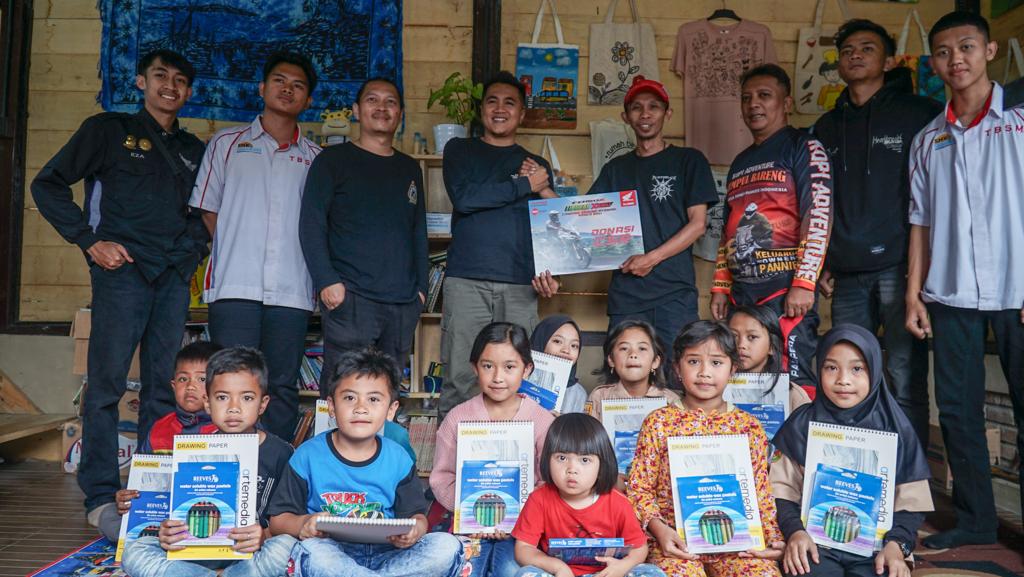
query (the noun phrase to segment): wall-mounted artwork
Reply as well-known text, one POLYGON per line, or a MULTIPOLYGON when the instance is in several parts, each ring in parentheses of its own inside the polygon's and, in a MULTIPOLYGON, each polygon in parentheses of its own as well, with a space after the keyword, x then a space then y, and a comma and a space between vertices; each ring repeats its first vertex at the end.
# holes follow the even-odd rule
POLYGON ((197 0, 99 0, 103 29, 101 52, 102 87, 99 101, 106 111, 134 112, 139 108, 141 93, 133 86, 138 57, 153 49, 168 48, 184 54, 197 69, 192 98, 182 111, 180 116, 246 122, 263 108, 257 89, 265 59, 276 50, 290 50, 307 55, 314 64, 321 80, 313 95, 314 107, 302 114, 303 121, 318 121, 322 110, 350 107, 363 80, 375 77, 393 78, 401 88, 402 64, 402 0, 221 0, 213 3, 197 0))

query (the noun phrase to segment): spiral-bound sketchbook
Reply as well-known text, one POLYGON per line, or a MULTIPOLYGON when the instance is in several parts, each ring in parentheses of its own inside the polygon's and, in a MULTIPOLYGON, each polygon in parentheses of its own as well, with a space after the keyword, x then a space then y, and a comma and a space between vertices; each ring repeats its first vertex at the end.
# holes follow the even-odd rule
POLYGON ((259 439, 257 434, 219 434, 215 435, 175 435, 172 458, 173 472, 170 519, 186 521, 189 535, 179 544, 186 546, 184 550, 168 552, 168 559, 208 560, 250 558, 251 554, 236 553, 231 548, 235 542, 227 536, 236 527, 247 527, 259 522, 256 513, 259 439))
POLYGON ((772 439, 790 413, 789 374, 763 373, 736 373, 729 381, 723 395, 724 400, 732 403, 738 408, 754 416, 761 424, 768 439, 772 439))
POLYGON ((132 458, 127 488, 139 491, 139 496, 133 500, 129 512, 121 517, 121 526, 114 560, 120 562, 124 550, 127 545, 140 537, 157 535, 161 522, 168 517, 170 508, 170 496, 172 480, 172 457, 168 455, 149 455, 135 454, 132 458))
POLYGON ((453 521, 453 533, 460 534, 493 533, 499 531, 510 532, 515 525, 522 507, 534 487, 534 466, 535 460, 534 423, 525 421, 495 421, 491 422, 461 422, 458 428, 456 462, 456 502, 453 521))
POLYGON ((639 434, 644 419, 653 411, 666 405, 667 401, 665 397, 639 397, 626 399, 608 399, 602 400, 602 422, 613 445, 618 464, 618 472, 623 475, 627 475, 635 453, 639 434))
POLYGON ((317 530, 327 533, 331 537, 339 541, 355 543, 378 544, 387 543, 390 536, 408 533, 415 525, 415 519, 382 519, 356 518, 333 516, 326 516, 317 518, 317 530))
POLYGON ((705 436, 672 437, 667 440, 673 495, 673 506, 676 529, 679 535, 685 540, 689 553, 715 553, 765 549, 765 542, 756 491, 756 485, 750 455, 748 435, 712 435, 705 436))
POLYGON ((314 436, 318 435, 329 430, 337 428, 337 424, 336 420, 330 416, 328 401, 320 399, 316 401, 314 424, 314 436))
POLYGON ((572 370, 573 363, 569 360, 537 351, 531 351, 534 367, 528 379, 523 380, 519 389, 519 393, 532 399, 549 411, 561 411, 572 370))
MULTIPOLYGON (((881 487, 880 500, 876 511, 873 504, 862 503, 864 509, 872 509, 871 514, 877 515, 877 519, 871 520, 862 517, 857 524, 864 526, 875 524, 873 540, 868 536, 858 539, 872 541, 872 550, 881 550, 883 537, 892 527, 898 440, 897 433, 872 430, 811 421, 808 425, 808 431, 802 505, 802 519, 812 538, 819 545, 861 554, 867 548, 857 542, 859 531, 844 533, 850 540, 838 542, 830 537, 824 526, 824 516, 831 510, 849 517, 853 509, 835 499, 826 499, 826 493, 836 496, 835 469, 840 472, 859 473, 852 483, 861 485, 861 490, 855 493, 864 493, 866 487, 874 484, 864 476, 877 476, 881 487), (825 465, 824 473, 819 475, 819 465, 825 465), (844 511, 839 511, 836 507, 845 507, 844 511), (822 527, 814 528, 815 523, 822 527)), ((843 522, 852 524, 852 518, 843 522)), ((852 482, 847 478, 841 482, 852 482)))

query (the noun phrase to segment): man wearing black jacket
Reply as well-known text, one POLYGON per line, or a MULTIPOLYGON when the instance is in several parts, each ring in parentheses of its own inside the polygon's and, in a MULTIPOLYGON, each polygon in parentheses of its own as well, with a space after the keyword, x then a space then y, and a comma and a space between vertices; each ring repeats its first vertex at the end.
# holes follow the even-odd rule
POLYGON ((907 262, 909 182, 907 171, 910 144, 917 132, 942 111, 941 103, 914 94, 910 78, 899 69, 892 70, 895 44, 883 27, 868 20, 854 19, 845 23, 835 37, 839 52, 839 73, 848 86, 839 97, 835 108, 821 117, 812 130, 830 154, 834 171, 835 220, 824 273, 819 284, 823 296, 832 296, 833 324, 854 323, 874 332, 883 325, 888 381, 923 445, 927 445, 929 423, 927 342, 915 340, 904 327, 907 262))
POLYGON ((88 118, 65 146, 42 169, 31 185, 31 193, 43 217, 68 241, 81 247, 89 264, 92 289, 92 315, 83 416, 83 450, 78 475, 90 523, 96 526, 105 507, 114 507, 115 492, 121 488, 118 463, 118 403, 126 388, 126 378, 134 350, 140 345, 141 391, 138 436, 145 439, 154 420, 174 410, 175 405, 170 383, 187 316, 189 300, 189 282, 206 250, 209 237, 198 213, 191 213, 187 204, 204 146, 198 138, 179 128, 176 115, 191 95, 195 69, 181 54, 160 49, 143 56, 137 67, 136 86, 143 92, 144 106, 136 114, 104 113, 88 118), (82 209, 75 204, 71 185, 84 179, 86 194, 82 209))

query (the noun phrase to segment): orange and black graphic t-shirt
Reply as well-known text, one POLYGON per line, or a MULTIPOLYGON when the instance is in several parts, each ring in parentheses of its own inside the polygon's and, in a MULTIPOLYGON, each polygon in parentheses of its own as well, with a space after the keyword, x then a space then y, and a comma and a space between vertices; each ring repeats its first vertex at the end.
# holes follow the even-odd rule
POLYGON ((831 169, 826 151, 819 141, 791 127, 786 127, 759 145, 753 145, 738 155, 730 168, 727 185, 724 230, 716 267, 713 292, 730 293, 740 289, 748 298, 742 300, 755 302, 786 291, 791 285, 814 290, 825 256, 831 224, 831 169))

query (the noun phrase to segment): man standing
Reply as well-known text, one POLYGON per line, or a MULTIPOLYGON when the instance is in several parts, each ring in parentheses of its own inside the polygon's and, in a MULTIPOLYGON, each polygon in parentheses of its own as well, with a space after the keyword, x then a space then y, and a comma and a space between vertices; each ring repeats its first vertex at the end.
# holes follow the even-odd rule
POLYGON ((444 281, 441 356, 446 371, 439 410, 442 419, 452 407, 477 394, 476 377, 469 361, 472 344, 479 331, 490 322, 513 322, 532 332, 538 321, 537 294, 550 298, 557 290, 557 284, 549 273, 535 278, 528 204, 529 199, 556 197, 548 164, 544 159, 527 151, 515 142, 517 130, 525 115, 525 88, 512 74, 502 71, 485 84, 480 118, 485 132, 482 138, 454 139, 445 146, 443 168, 445 186, 453 206, 452 235, 444 281))
POLYGON ((634 151, 617 157, 607 163, 590 189, 591 194, 636 189, 646 254, 631 256, 614 272, 608 290, 609 328, 627 319, 646 321, 654 327, 669 356, 662 364, 672 365, 671 346, 682 326, 698 319, 698 294, 692 260, 691 245, 704 233, 708 208, 719 200, 709 163, 699 150, 668 145, 662 131, 674 112, 669 106, 669 95, 661 83, 637 75, 624 99, 623 121, 632 126, 638 143, 634 151))
POLYGON ((790 80, 785 71, 772 63, 750 69, 741 80, 741 112, 755 143, 739 154, 729 169, 724 219, 725 224, 713 282, 711 309, 715 319, 725 319, 729 304, 768 306, 779 316, 791 382, 810 387, 815 384, 813 365, 819 319, 816 312, 816 286, 826 253, 831 226, 831 165, 822 143, 788 125, 788 115, 793 105, 790 80))
POLYGON ((307 180, 300 221, 302 249, 322 305, 325 353, 321 384, 328 382, 342 353, 372 344, 405 366, 427 288, 427 243, 422 173, 416 161, 392 147, 394 134, 402 119, 403 101, 397 86, 390 80, 370 79, 359 90, 353 111, 361 126, 358 139, 326 149, 313 164, 307 180))
POLYGON ((137 66, 136 87, 143 92, 143 106, 136 114, 104 113, 88 118, 67 144, 44 166, 30 187, 40 212, 66 240, 81 247, 89 264, 92 290, 92 313, 86 389, 83 410, 83 452, 78 474, 89 522, 96 527, 104 509, 114 506, 115 492, 121 488, 118 461, 117 405, 126 388, 126 379, 133 353, 139 345, 142 386, 138 438, 145 438, 153 421, 175 408, 171 382, 175 354, 180 347, 188 310, 190 280, 207 248, 208 237, 197 214, 189 212, 187 201, 204 148, 200 140, 178 127, 177 113, 191 96, 195 70, 181 54, 159 49, 142 57, 137 66), (74 203, 71 185, 85 179, 86 197, 82 209, 74 203))
POLYGON ((833 167, 835 218, 825 267, 818 285, 823 296, 832 296, 832 324, 855 323, 874 333, 883 325, 888 384, 909 418, 923 446, 927 447, 929 423, 927 342, 915 340, 905 326, 906 259, 909 227, 905 216, 910 197, 907 164, 911 142, 919 130, 940 113, 942 106, 933 99, 915 95, 909 76, 888 73, 894 66, 895 43, 882 26, 868 20, 857 19, 846 22, 835 35, 839 54, 839 74, 847 85, 833 110, 821 117, 812 130, 828 151, 833 167))
POLYGON ((260 349, 267 358, 270 402, 261 420, 268 430, 285 440, 293 436, 298 415, 298 392, 296 384, 310 315, 315 305, 313 288, 299 242, 299 217, 303 187, 311 164, 322 149, 300 135, 297 117, 309 107, 318 76, 309 60, 300 54, 281 52, 272 54, 264 66, 259 93, 265 104, 262 113, 248 125, 227 128, 214 135, 206 152, 189 203, 202 211, 203 219, 213 239, 213 251, 204 276, 204 296, 209 305, 209 327, 212 340, 226 347, 243 346, 260 349))
MULTIPOLYGON (((929 33, 933 69, 950 89, 951 97, 944 114, 939 115, 915 137, 910 154, 911 196, 909 218, 911 224, 906 303, 906 326, 915 336, 922 339, 933 334, 935 395, 946 452, 953 478, 953 502, 957 517, 956 528, 924 538, 923 544, 931 549, 995 542, 997 523, 985 430, 985 351, 990 329, 1008 386, 1017 428, 1017 451, 1024 456, 1024 226, 1024 196, 1020 195, 1024 174, 1024 105, 1004 109, 1002 86, 989 80, 985 67, 995 58, 998 45, 990 40, 987 20, 972 12, 952 12, 940 18, 929 33)), ((1024 461, 1018 472, 1024 476, 1024 461)))

